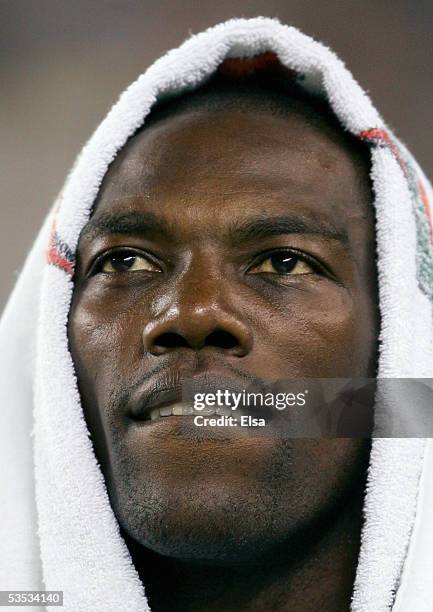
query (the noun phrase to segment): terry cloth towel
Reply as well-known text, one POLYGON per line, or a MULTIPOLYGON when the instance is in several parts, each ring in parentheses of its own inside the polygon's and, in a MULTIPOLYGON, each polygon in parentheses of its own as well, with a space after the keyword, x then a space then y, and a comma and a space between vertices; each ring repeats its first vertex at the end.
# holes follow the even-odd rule
MULTIPOLYGON (((370 144, 377 227, 377 247, 381 327, 378 377, 433 377, 433 272, 431 187, 411 155, 393 135, 369 99, 339 59, 329 49, 295 29, 268 18, 230 20, 193 37, 155 63, 126 90, 83 149, 29 255, 0 323, 1 420, 0 425, 1 490, 0 523, 0 589, 62 589, 65 594, 64 612, 142 612, 149 609, 143 589, 109 503, 106 488, 92 448, 81 407, 71 355, 68 350, 66 325, 73 287, 74 256, 80 232, 85 224, 107 168, 130 136, 142 125, 156 99, 198 87, 228 57, 249 57, 269 51, 275 53, 283 65, 302 75, 304 87, 324 94, 343 127, 370 144)), ((365 502, 365 522, 352 603, 352 612, 422 612, 433 609, 433 452, 431 439, 377 439, 373 441, 365 502)))

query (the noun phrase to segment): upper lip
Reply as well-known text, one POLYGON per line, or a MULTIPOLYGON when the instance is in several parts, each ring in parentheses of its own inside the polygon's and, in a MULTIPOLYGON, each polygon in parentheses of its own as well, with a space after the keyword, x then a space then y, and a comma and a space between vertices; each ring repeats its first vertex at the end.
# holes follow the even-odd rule
POLYGON ((130 413, 133 418, 138 419, 143 419, 150 418, 150 412, 156 408, 158 408, 180 402, 182 401, 182 387, 177 385, 175 386, 157 389, 139 394, 136 401, 132 405, 130 413))
POLYGON ((252 385, 250 380, 236 376, 224 374, 220 374, 213 372, 205 372, 199 375, 189 376, 182 375, 182 376, 173 377, 176 382, 169 384, 164 384, 164 378, 154 378, 146 384, 139 387, 136 392, 132 394, 129 411, 131 418, 139 420, 145 420, 150 418, 150 412, 156 409, 186 400, 186 398, 191 399, 194 393, 214 393, 218 390, 226 390, 234 392, 241 392, 252 385))

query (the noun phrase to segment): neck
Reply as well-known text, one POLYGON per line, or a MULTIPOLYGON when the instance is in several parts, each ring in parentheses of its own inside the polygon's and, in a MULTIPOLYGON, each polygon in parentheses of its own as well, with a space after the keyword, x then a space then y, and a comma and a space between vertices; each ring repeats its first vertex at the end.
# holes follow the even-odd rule
POLYGON ((270 556, 254 563, 241 563, 234 566, 219 566, 204 562, 181 561, 161 556, 147 549, 125 536, 136 568, 145 587, 151 609, 156 612, 201 612, 205 609, 209 612, 242 610, 254 612, 270 609, 280 612, 295 610, 299 612, 312 612, 319 609, 323 612, 345 612, 349 609, 359 550, 362 518, 363 485, 339 506, 319 522, 274 548, 270 556))

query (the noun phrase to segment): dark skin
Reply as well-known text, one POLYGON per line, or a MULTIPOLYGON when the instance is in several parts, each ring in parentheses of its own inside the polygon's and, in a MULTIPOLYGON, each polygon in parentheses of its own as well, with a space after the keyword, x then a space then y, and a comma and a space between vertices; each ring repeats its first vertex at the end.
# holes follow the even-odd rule
POLYGON ((70 348, 76 368, 85 415, 114 510, 154 611, 286 610, 335 612, 349 609, 359 549, 362 504, 369 450, 368 442, 357 439, 286 439, 271 420, 265 436, 232 428, 221 436, 196 429, 187 415, 143 422, 132 416, 137 405, 145 405, 156 389, 176 388, 184 380, 214 376, 243 385, 250 380, 374 376, 378 326, 373 214, 367 162, 327 120, 310 123, 307 112, 293 111, 282 117, 253 108, 243 112, 197 108, 183 111, 151 124, 131 139, 113 163, 104 179, 90 223, 80 237, 73 301, 69 323, 70 348), (282 272, 281 253, 291 258, 291 265, 282 272))

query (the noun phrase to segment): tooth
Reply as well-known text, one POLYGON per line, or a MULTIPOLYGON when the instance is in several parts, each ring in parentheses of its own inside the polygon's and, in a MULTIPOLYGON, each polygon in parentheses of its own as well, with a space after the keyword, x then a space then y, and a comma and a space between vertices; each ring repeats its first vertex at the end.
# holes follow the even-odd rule
POLYGON ((182 414, 183 416, 192 415, 194 412, 194 410, 192 406, 188 404, 183 404, 182 407, 182 414))
POLYGON ((184 414, 183 410, 183 406, 181 403, 177 403, 172 406, 172 414, 175 416, 181 416, 184 414))
POLYGON ((161 417, 167 417, 172 415, 172 407, 170 406, 167 406, 160 408, 159 412, 161 417))
POLYGON ((197 411, 197 414, 200 414, 208 416, 211 415, 215 414, 215 408, 213 407, 206 407, 199 411, 197 411))
POLYGON ((216 409, 216 414, 220 415, 229 416, 231 413, 232 412, 230 408, 224 405, 225 406, 218 406, 216 409))
POLYGON ((150 414, 151 420, 155 420, 155 419, 159 418, 160 414, 158 409, 153 409, 150 414))

